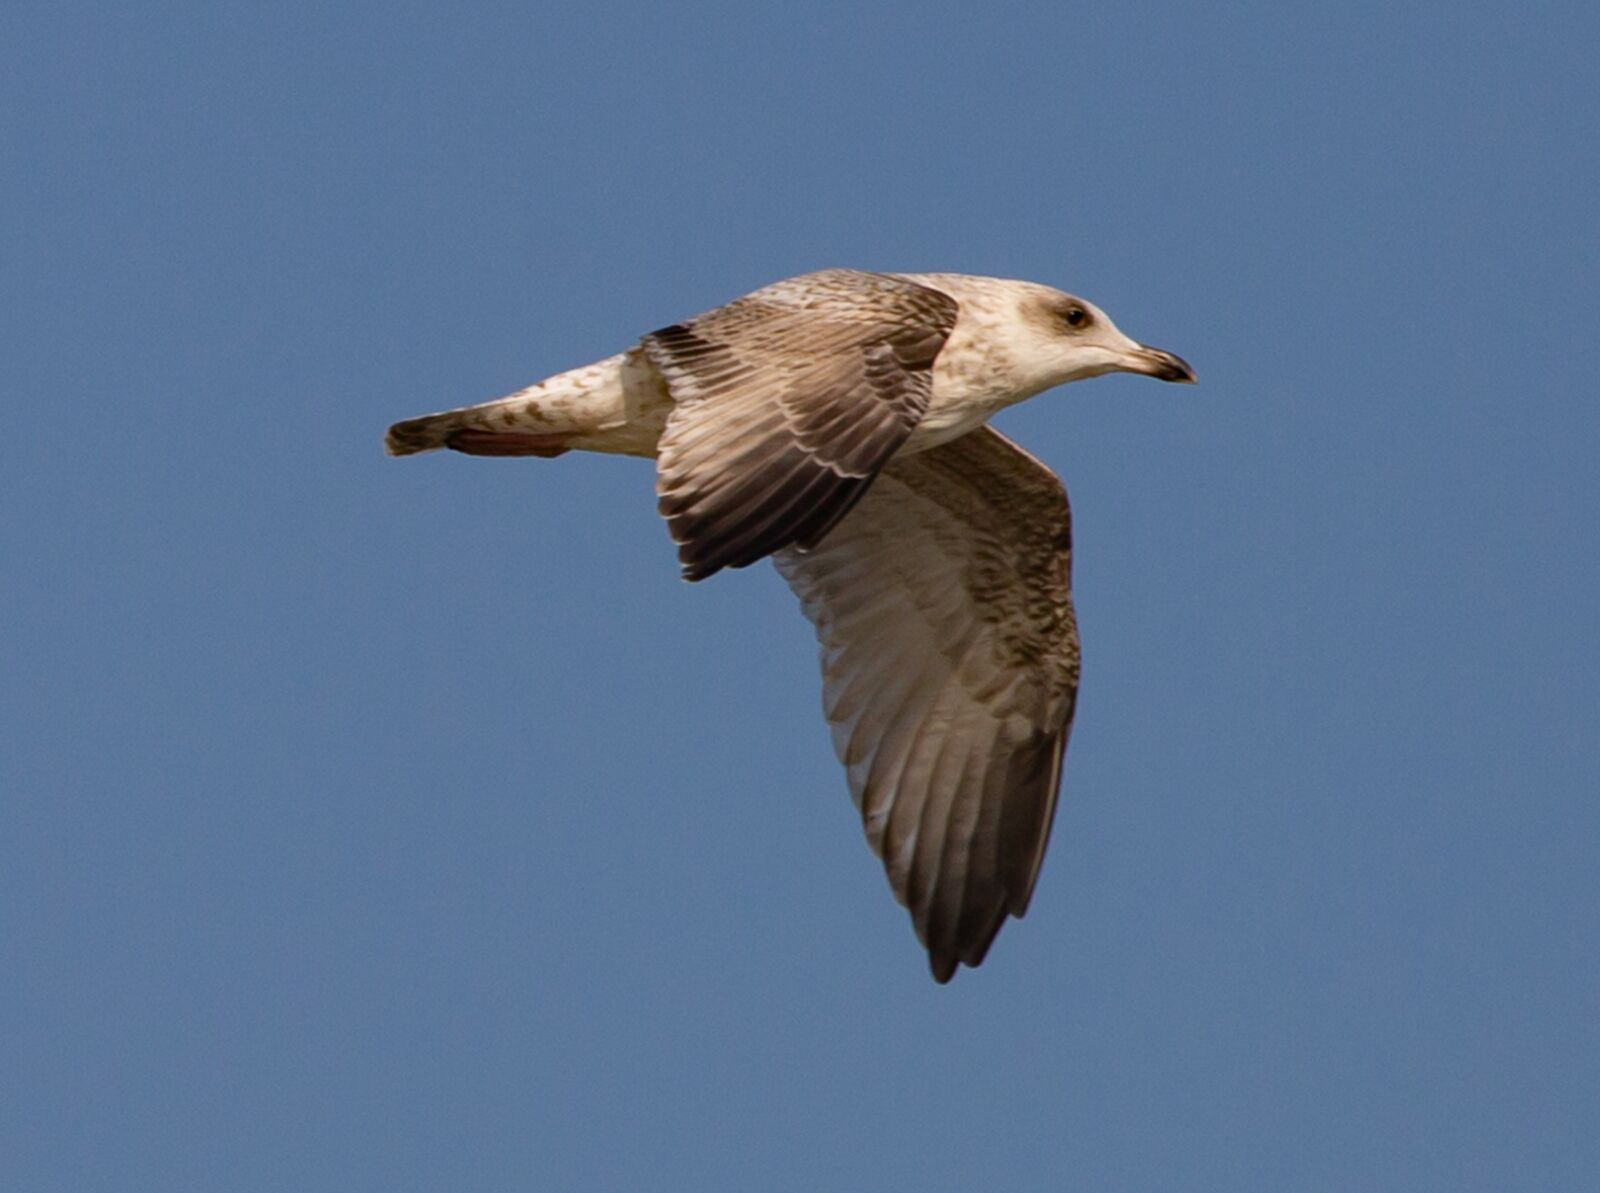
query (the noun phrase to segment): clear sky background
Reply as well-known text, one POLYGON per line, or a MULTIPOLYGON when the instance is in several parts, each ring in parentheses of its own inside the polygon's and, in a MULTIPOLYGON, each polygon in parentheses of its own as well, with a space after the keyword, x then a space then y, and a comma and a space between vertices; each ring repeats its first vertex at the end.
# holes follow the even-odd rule
POLYGON ((9 2, 0 16, 0 382, 7 432, 0 454, 0 1187, 19 1190, 1109 1190, 1594 1189, 1600 1181, 1600 603, 1599 160, 1595 6, 1567 4, 76 5, 9 2), (1052 848, 1028 920, 1007 927, 985 966, 940 989, 865 844, 821 719, 813 634, 768 566, 684 586, 639 460, 386 459, 381 434, 393 419, 501 395, 778 277, 835 265, 1025 276, 1087 294, 1132 334, 1192 360, 1199 388, 1112 377, 1046 395, 997 421, 1065 477, 1075 505, 1085 678, 1052 848))

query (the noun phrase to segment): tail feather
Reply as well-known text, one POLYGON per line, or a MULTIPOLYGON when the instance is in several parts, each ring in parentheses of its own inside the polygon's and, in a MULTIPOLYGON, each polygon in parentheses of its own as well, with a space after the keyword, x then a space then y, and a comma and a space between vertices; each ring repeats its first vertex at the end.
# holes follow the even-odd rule
POLYGON ((388 429, 385 442, 388 455, 399 457, 446 447, 451 436, 464 428, 463 411, 458 410, 424 416, 398 422, 388 429))
POLYGON ((395 423, 387 430, 386 449, 391 456, 405 456, 447 447, 479 454, 540 454, 527 451, 473 451, 472 444, 484 445, 487 436, 526 437, 544 437, 568 434, 576 429, 569 418, 549 418, 543 392, 550 384, 546 382, 501 399, 423 416, 395 423))
MULTIPOLYGON (((390 456, 405 456, 447 447, 476 455, 557 455, 568 449, 568 441, 580 437, 584 448, 649 454, 660 429, 631 406, 623 376, 625 354, 618 355, 553 376, 523 390, 495 400, 397 422, 388 429, 385 445, 390 456), (641 428, 634 432, 633 421, 641 421, 641 428), (615 443, 605 437, 615 431, 615 443)), ((663 389, 659 406, 671 405, 663 389)))

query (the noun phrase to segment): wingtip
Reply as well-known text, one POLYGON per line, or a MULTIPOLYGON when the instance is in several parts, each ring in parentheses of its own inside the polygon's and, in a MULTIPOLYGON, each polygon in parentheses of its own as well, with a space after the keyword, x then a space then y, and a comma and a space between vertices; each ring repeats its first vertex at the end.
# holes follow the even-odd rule
POLYGON ((703 561, 681 561, 680 566, 681 579, 687 583, 697 583, 722 570, 723 564, 709 564, 703 561))

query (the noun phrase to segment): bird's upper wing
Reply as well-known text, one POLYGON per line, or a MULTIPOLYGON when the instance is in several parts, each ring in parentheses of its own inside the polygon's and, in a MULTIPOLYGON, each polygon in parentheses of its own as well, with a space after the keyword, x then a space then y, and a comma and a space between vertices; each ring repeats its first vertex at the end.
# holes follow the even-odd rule
POLYGON ((959 964, 978 965, 1008 913, 1020 917, 1028 906, 1050 830, 1079 676, 1079 645, 1070 591, 1070 513, 1064 488, 1051 471, 992 429, 983 428, 941 446, 891 462, 865 498, 814 551, 783 550, 774 559, 816 628, 822 647, 825 711, 870 843, 885 864, 894 893, 910 910, 936 979, 946 982, 959 964))
POLYGON ((659 445, 657 492, 687 579, 699 579, 725 567, 745 566, 791 543, 806 549, 818 543, 859 498, 919 421, 929 402, 933 362, 957 320, 957 301, 940 291, 889 275, 830 269, 777 283, 682 324, 643 337, 643 351, 662 376, 675 403, 659 445))

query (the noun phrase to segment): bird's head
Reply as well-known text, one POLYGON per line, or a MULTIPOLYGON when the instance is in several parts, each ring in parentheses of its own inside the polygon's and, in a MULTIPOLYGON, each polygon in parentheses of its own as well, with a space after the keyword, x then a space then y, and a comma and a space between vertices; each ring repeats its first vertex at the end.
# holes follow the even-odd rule
POLYGON ((1197 379, 1190 365, 1175 354, 1137 342, 1122 332, 1102 310, 1087 300, 1046 287, 1029 285, 1016 293, 1015 325, 1020 331, 1017 363, 1042 382, 1042 389, 1113 372, 1137 373, 1172 382, 1193 383, 1197 379))

